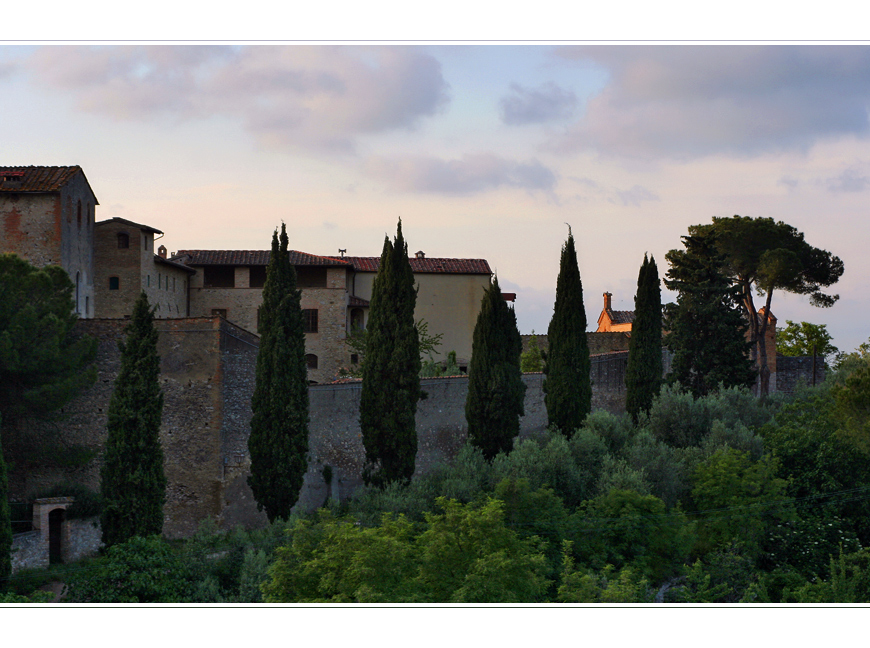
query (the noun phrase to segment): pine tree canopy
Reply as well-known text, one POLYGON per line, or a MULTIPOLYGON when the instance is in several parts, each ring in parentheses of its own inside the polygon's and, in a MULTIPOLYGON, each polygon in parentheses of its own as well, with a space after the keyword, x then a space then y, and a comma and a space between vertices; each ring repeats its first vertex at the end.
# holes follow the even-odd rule
POLYGON ((73 338, 72 329, 79 317, 74 312, 73 292, 74 287, 66 272, 58 266, 37 268, 14 254, 0 254, 0 410, 8 427, 18 419, 31 416, 44 416, 60 408, 96 379, 96 369, 91 365, 96 353, 96 341, 88 337, 73 338))
POLYGON ((159 437, 163 406, 163 395, 159 385, 160 361, 157 352, 158 334, 153 324, 153 312, 148 303, 147 297, 143 291, 135 304, 125 341, 121 343, 121 366, 110 402, 108 414, 108 434, 101 473, 101 492, 105 503, 101 518, 103 541, 108 547, 136 536, 146 536, 162 533, 166 483, 163 464, 163 452, 159 437))
POLYGON ((393 244, 385 238, 379 269, 373 284, 366 338, 367 348, 362 363, 362 385, 360 407, 360 424, 366 455, 366 463, 363 474, 365 483, 381 487, 393 482, 408 482, 414 473, 417 445, 415 418, 417 403, 421 395, 419 374, 421 369, 418 334, 414 320, 417 292, 400 221, 393 244))
POLYGON ((524 396, 526 387, 522 379, 520 360, 522 345, 514 310, 508 306, 502 295, 496 277, 490 287, 485 291, 474 331, 472 355, 469 368, 469 384, 465 410, 468 424, 468 433, 471 443, 481 448, 485 457, 490 461, 500 452, 510 452, 514 439, 519 433, 519 418, 524 412, 524 396))
POLYGON ((684 236, 685 250, 672 250, 665 255, 670 266, 665 282, 666 288, 678 292, 677 303, 665 306, 665 327, 668 331, 666 344, 673 353, 670 376, 697 397, 705 395, 718 388, 720 383, 726 387, 749 386, 754 382, 756 374, 749 356, 750 343, 746 339, 747 323, 739 308, 740 288, 732 285, 721 270, 722 258, 716 251, 715 237, 684 236))
POLYGON ((545 379, 543 384, 549 424, 569 437, 580 427, 591 410, 591 385, 589 352, 586 334, 586 318, 582 292, 582 287, 573 236, 569 233, 568 239, 562 249, 553 316, 548 329, 548 356, 544 367, 545 379))
POLYGON ((713 217, 712 224, 689 226, 690 237, 713 237, 721 272, 739 289, 738 303, 748 324, 753 356, 759 371, 761 396, 766 396, 769 389, 769 372, 765 339, 768 323, 768 317, 759 317, 753 295, 765 296, 765 312, 770 313, 773 292, 777 289, 787 292, 809 296, 811 305, 830 308, 840 297, 822 291, 837 282, 844 272, 844 265, 841 259, 822 249, 815 248, 805 241, 804 235, 791 225, 768 218, 757 218, 734 216, 730 218, 713 217))
POLYGON ((639 272, 634 314, 629 345, 629 356, 626 371, 626 410, 636 422, 640 413, 648 411, 661 386, 663 369, 662 362, 661 296, 657 266, 653 258, 645 256, 639 272))
POLYGON ((287 518, 298 500, 308 465, 308 443, 309 401, 303 313, 301 307, 301 294, 297 287, 296 273, 289 257, 286 226, 282 224, 280 236, 274 231, 260 314, 260 345, 257 358, 255 390, 252 399, 251 433, 248 442, 251 464, 251 474, 248 479, 259 510, 265 510, 270 521, 287 518))

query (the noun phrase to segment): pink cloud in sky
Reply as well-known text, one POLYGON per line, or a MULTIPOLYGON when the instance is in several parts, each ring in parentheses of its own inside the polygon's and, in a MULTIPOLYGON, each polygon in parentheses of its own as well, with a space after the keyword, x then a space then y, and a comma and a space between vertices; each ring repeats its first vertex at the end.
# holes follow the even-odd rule
POLYGON ((365 163, 363 171, 399 191, 462 195, 497 189, 501 187, 512 187, 535 191, 551 191, 556 183, 555 173, 535 159, 522 162, 507 159, 491 154, 467 154, 458 159, 449 160, 420 156, 396 157, 373 157, 365 163))
POLYGON ((263 144, 275 148, 353 151, 358 135, 401 129, 413 129, 421 119, 438 113, 448 103, 448 88, 437 60, 413 48, 270 46, 233 47, 171 46, 126 46, 118 47, 48 47, 39 49, 25 65, 47 87, 72 93, 80 110, 124 120, 147 120, 164 117, 180 120, 218 115, 240 118, 250 133, 263 144))
POLYGON ((805 150, 821 139, 846 135, 866 136, 870 130, 867 107, 870 96, 870 48, 839 46, 638 46, 634 47, 571 47, 558 51, 561 57, 596 64, 607 70, 611 76, 605 89, 587 102, 585 115, 552 147, 566 151, 591 148, 608 155, 654 158, 663 156, 680 159, 723 153, 741 156, 789 150, 805 150))

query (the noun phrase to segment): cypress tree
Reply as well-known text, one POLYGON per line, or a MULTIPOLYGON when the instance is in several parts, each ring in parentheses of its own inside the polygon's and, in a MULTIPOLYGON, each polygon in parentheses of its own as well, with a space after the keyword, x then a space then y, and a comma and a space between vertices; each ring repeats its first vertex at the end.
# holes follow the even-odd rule
POLYGON ((667 288, 678 292, 677 303, 665 306, 665 327, 668 331, 665 342, 674 355, 672 360, 670 378, 678 382, 697 398, 717 389, 720 383, 726 387, 753 385, 756 373, 749 355, 751 343, 746 340, 747 323, 740 310, 740 286, 733 286, 722 270, 724 259, 717 251, 715 234, 706 236, 683 236, 685 250, 672 250, 665 256, 671 267, 664 282, 667 288))
MULTIPOLYGON (((12 543, 11 514, 8 497, 8 485, 7 470, 2 449, 2 442, 0 442, 0 594, 6 591, 11 571, 11 555, 12 543)), ((2 416, 0 416, 0 423, 2 423, 2 416)))
POLYGON ((270 521, 288 517, 299 496, 307 469, 309 401, 303 313, 301 307, 301 293, 298 289, 295 270, 289 258, 286 228, 282 223, 280 237, 274 231, 260 314, 260 345, 257 358, 255 387, 252 402, 251 432, 248 443, 251 460, 251 474, 248 479, 259 510, 265 510, 270 521))
POLYGON ((415 421, 417 403, 421 395, 419 374, 421 369, 418 332, 413 321, 417 293, 400 222, 393 244, 385 238, 379 269, 373 284, 369 322, 367 328, 367 348, 362 364, 362 385, 360 407, 360 424, 366 456, 363 476, 365 483, 381 487, 393 482, 409 482, 414 472, 417 444, 415 421))
POLYGON ((637 423, 639 413, 649 411, 654 397, 658 394, 662 380, 662 354, 661 296, 658 271, 653 257, 647 258, 646 253, 639 272, 637 292, 635 299, 635 312, 629 344, 629 354, 626 372, 626 410, 637 423))
POLYGON ((101 473, 101 491, 105 503, 101 518, 103 543, 108 547, 135 537, 162 533, 166 483, 163 462, 163 452, 159 437, 163 406, 163 395, 159 385, 160 360, 157 351, 158 334, 153 324, 153 311, 149 306, 147 297, 143 291, 135 304, 124 342, 120 343, 121 367, 109 405, 108 418, 108 434, 101 473))
POLYGON ((513 440, 519 433, 519 417, 524 414, 524 396, 526 387, 522 380, 520 361, 522 345, 514 310, 509 308, 502 295, 496 277, 490 287, 485 291, 473 335, 473 347, 469 370, 468 392, 465 409, 470 442, 481 449, 488 460, 492 460, 499 452, 510 452, 513 440))
POLYGON ((582 287, 573 236, 569 233, 569 237, 562 249, 554 312, 548 330, 548 342, 549 348, 544 369, 545 377, 543 385, 549 425, 570 436, 579 428, 591 410, 591 385, 589 352, 586 334, 586 319, 582 293, 582 287))

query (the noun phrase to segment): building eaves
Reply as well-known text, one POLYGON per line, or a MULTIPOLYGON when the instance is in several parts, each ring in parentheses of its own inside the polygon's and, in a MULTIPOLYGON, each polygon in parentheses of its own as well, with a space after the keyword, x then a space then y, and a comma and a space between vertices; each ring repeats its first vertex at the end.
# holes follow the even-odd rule
POLYGON ((150 226, 138 223, 117 217, 108 220, 96 222, 95 227, 111 224, 119 224, 140 229, 142 231, 159 234, 164 234, 161 230, 154 228, 150 226))
POLYGON ((158 263, 170 266, 184 271, 191 275, 196 273, 195 269, 181 263, 172 259, 166 259, 158 255, 154 255, 155 263, 158 263))
POLYGON ((94 197, 95 204, 100 205, 81 167, 77 166, 0 166, 0 192, 21 193, 57 193, 80 172, 94 197), (6 180, 6 176, 14 176, 16 180, 6 180))
POLYGON ((608 314, 613 324, 620 324, 633 323, 635 314, 634 311, 620 311, 609 309, 607 309, 608 314))
MULTIPOLYGON (((438 273, 451 274, 482 274, 491 275, 492 272, 486 259, 430 258, 409 257, 409 261, 412 271, 416 274, 438 273)), ((379 268, 380 257, 343 257, 353 264, 354 269, 359 272, 377 272, 379 268)))
MULTIPOLYGON (((271 251, 251 250, 180 250, 175 253, 175 258, 184 257, 184 263, 191 266, 223 265, 244 266, 263 266, 268 265, 271 251)), ((350 263, 341 258, 321 256, 290 250, 289 254, 291 264, 295 266, 326 266, 353 267, 350 263)))

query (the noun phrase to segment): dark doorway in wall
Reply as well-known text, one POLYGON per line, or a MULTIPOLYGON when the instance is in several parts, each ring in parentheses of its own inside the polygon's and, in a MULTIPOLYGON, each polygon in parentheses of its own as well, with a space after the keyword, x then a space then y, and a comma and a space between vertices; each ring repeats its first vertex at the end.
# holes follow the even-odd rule
POLYGON ((65 519, 65 509, 55 509, 50 511, 48 516, 49 528, 49 560, 50 564, 55 564, 62 563, 62 525, 65 519))

